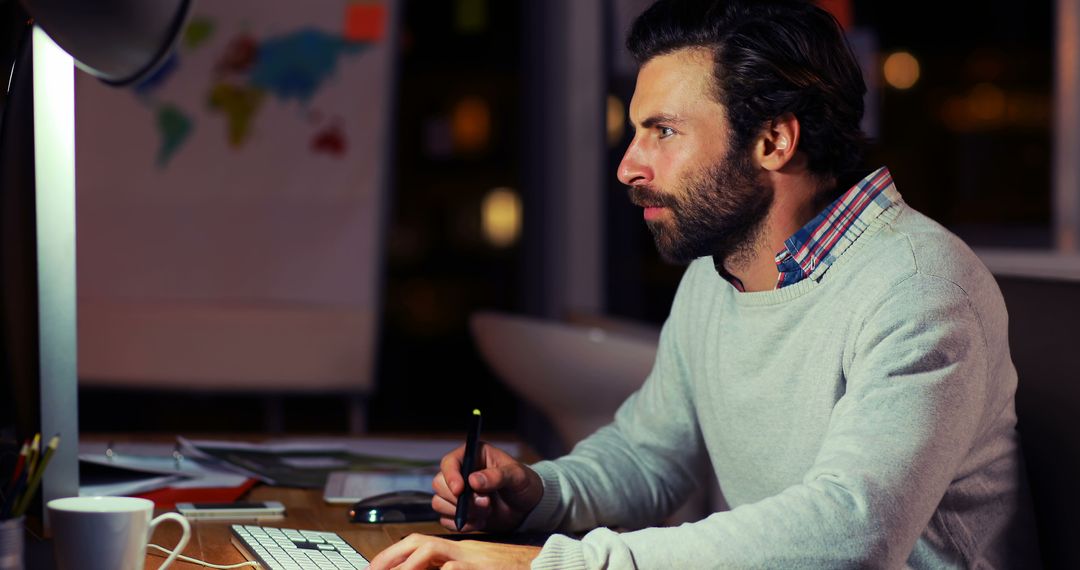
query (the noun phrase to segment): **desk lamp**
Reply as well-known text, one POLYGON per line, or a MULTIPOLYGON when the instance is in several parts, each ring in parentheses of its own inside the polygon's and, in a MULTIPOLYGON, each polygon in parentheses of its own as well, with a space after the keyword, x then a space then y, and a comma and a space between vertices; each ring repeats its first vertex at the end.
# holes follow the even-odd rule
POLYGON ((13 433, 16 441, 40 431, 46 438, 58 433, 62 439, 41 484, 41 502, 32 507, 34 514, 46 516, 40 506, 52 498, 78 495, 77 361, 75 239, 74 65, 111 85, 131 85, 151 73, 167 58, 182 29, 191 7, 188 0, 0 0, 0 36, 8 38, 3 47, 3 69, 10 72, 2 102, 3 110, 0 137, 0 276, 0 401, 7 399, 7 410, 0 404, 0 433, 13 433))

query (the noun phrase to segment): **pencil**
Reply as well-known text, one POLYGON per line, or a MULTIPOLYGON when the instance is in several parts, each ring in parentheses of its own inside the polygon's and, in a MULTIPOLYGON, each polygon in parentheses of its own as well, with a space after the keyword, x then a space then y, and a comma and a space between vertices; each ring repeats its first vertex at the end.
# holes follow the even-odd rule
POLYGON ((461 469, 461 473, 464 480, 464 488, 462 493, 458 498, 455 516, 456 530, 461 531, 467 521, 468 513, 468 505, 471 501, 473 492, 468 481, 470 474, 475 471, 476 461, 476 455, 481 424, 481 414, 479 409, 473 409, 469 432, 467 436, 465 450, 461 469))
POLYGON ((24 492, 14 507, 13 514, 16 518, 24 513, 37 489, 43 476, 44 471, 56 450, 59 444, 60 437, 58 433, 51 438, 45 451, 30 477, 29 478, 24 492))
POLYGON ((21 471, 24 468, 29 451, 30 439, 24 441, 22 446, 10 480, 7 487, 7 490, 9 494, 13 491, 21 471))
POLYGON ((41 436, 40 433, 36 433, 33 438, 25 465, 28 477, 33 475, 33 470, 39 453, 41 436))

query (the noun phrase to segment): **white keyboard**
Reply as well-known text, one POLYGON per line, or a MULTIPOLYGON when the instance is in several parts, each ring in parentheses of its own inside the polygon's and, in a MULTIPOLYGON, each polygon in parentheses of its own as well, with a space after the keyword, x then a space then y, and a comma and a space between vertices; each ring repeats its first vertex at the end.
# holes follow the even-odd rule
POLYGON ((337 534, 332 532, 291 529, 235 524, 231 526, 233 543, 249 560, 258 561, 265 570, 361 570, 369 567, 369 562, 337 534))

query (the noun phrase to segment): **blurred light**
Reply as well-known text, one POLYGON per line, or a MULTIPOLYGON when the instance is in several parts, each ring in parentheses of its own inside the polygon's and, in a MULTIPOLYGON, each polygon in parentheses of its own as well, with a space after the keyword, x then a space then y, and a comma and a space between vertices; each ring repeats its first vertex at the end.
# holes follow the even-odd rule
POLYGON ((514 244, 519 239, 521 228, 521 201, 514 189, 503 187, 492 189, 483 200, 481 209, 482 221, 482 229, 485 239, 492 245, 496 247, 507 247, 514 244))
POLYGON ((957 132, 973 132, 1004 128, 1028 129, 1045 132, 1051 120, 1052 101, 1049 94, 1040 92, 1008 91, 998 85, 984 82, 975 85, 964 94, 951 96, 943 102, 941 109, 941 117, 948 128, 957 132))
POLYGON ((607 99, 606 122, 608 144, 613 147, 620 143, 625 131, 625 125, 626 113, 625 106, 619 97, 612 95, 608 95, 607 99))
POLYGON ((904 90, 910 88, 918 81, 920 74, 920 66, 918 60, 910 53, 903 51, 899 51, 891 54, 887 57, 884 63, 883 70, 885 81, 891 86, 897 89, 904 90))
POLYGON ((461 152, 475 152, 485 150, 489 145, 491 125, 490 109, 486 101, 478 97, 466 97, 457 102, 452 112, 451 123, 451 128, 454 150, 461 152))
POLYGON ((967 99, 970 113, 976 120, 987 121, 994 121, 1002 118, 1006 109, 1006 97, 1002 89, 992 83, 979 83, 973 87, 967 99))
POLYGON ((457 0, 455 7, 455 22, 456 32, 463 34, 474 34, 482 32, 487 28, 487 4, 486 0, 457 0))

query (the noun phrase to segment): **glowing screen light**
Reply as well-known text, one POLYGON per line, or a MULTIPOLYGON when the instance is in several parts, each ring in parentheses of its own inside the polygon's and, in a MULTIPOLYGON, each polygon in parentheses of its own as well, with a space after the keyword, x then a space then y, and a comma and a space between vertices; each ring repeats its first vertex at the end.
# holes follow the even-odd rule
POLYGON ((891 86, 897 89, 903 90, 911 88, 918 80, 920 75, 920 66, 918 60, 911 54, 905 51, 899 51, 891 54, 887 57, 884 63, 883 73, 885 81, 891 86))

